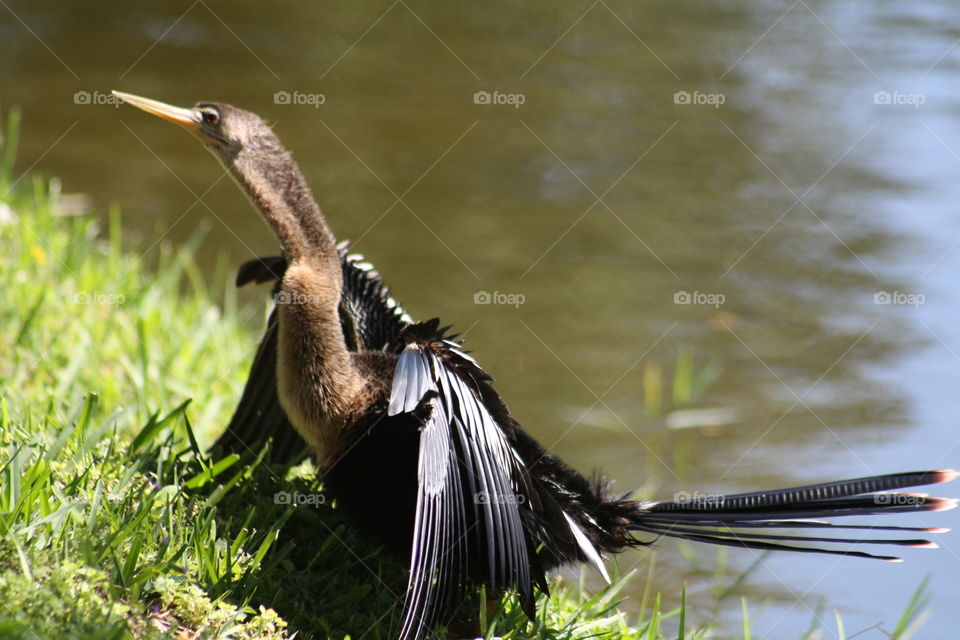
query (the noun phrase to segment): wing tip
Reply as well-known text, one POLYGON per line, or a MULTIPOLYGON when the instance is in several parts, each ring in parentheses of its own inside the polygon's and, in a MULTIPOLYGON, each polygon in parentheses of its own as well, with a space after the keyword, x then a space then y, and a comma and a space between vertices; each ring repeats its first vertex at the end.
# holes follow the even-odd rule
POLYGON ((932 470, 933 479, 931 484, 943 483, 952 481, 958 477, 960 477, 960 471, 951 469, 932 470))
POLYGON ((957 507, 960 503, 960 499, 954 498, 929 498, 932 504, 932 508, 928 510, 935 512, 951 510, 957 507))
POLYGON ((940 547, 935 542, 929 541, 921 541, 906 546, 914 548, 922 548, 937 549, 940 547))

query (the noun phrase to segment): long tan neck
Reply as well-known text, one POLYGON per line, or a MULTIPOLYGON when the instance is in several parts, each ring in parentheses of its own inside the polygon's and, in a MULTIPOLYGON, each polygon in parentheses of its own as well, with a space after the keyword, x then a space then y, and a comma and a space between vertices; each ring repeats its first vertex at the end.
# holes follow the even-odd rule
POLYGON ((283 409, 300 434, 316 452, 331 454, 352 411, 363 383, 345 343, 338 310, 342 292, 342 271, 334 237, 293 160, 281 149, 274 149, 272 154, 255 158, 239 155, 230 168, 279 238, 289 264, 277 298, 279 314, 278 375, 278 391, 283 409))
POLYGON ((332 275, 340 276, 339 258, 334 237, 298 167, 286 151, 278 146, 255 156, 244 151, 235 157, 228 168, 278 236, 289 264, 323 264, 324 270, 329 269, 332 275))

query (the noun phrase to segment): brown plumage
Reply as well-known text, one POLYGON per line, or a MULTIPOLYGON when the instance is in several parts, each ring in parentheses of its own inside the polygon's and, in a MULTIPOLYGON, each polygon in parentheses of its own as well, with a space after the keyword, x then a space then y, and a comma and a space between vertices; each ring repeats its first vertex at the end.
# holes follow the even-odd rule
POLYGON ((299 170, 270 128, 256 115, 224 104, 202 103, 184 110, 127 94, 117 94, 131 104, 184 126, 200 138, 236 179, 279 238, 285 258, 262 259, 242 267, 239 280, 276 281, 276 306, 234 419, 220 444, 235 451, 248 448, 271 436, 282 459, 295 459, 305 442, 322 473, 325 486, 361 532, 411 560, 401 639, 417 640, 446 619, 473 587, 486 584, 493 593, 515 591, 529 617, 534 617, 534 586, 546 592, 545 572, 561 564, 588 562, 606 576, 601 555, 644 544, 664 535, 715 544, 748 548, 837 554, 892 560, 897 558, 845 548, 798 546, 793 542, 933 546, 924 539, 820 537, 769 532, 771 528, 789 529, 937 531, 914 527, 830 524, 809 518, 939 510, 953 507, 957 501, 906 494, 877 493, 952 480, 954 471, 919 471, 711 498, 708 502, 638 502, 609 494, 603 479, 586 479, 543 448, 519 427, 478 363, 435 321, 409 323, 376 275, 339 249, 299 170))

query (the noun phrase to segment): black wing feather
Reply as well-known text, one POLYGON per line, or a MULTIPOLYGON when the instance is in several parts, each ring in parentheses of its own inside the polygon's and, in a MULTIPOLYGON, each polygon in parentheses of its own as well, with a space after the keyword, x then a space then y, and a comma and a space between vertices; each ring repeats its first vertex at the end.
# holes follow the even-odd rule
POLYGON ((431 412, 421 434, 418 474, 419 483, 402 640, 414 640, 437 623, 446 603, 454 601, 468 585, 468 580, 489 584, 494 591, 514 590, 519 593, 526 609, 531 610, 533 601, 529 545, 520 511, 526 497, 518 489, 528 484, 524 470, 515 457, 507 437, 477 394, 447 362, 441 341, 412 342, 405 348, 396 366, 388 414, 408 412, 422 403, 429 403, 431 412))
POLYGON ((280 405, 277 388, 276 375, 277 347, 277 312, 275 308, 269 316, 264 336, 257 350, 239 403, 227 428, 215 444, 225 451, 243 455, 258 450, 269 437, 274 442, 269 455, 272 462, 292 463, 306 454, 306 445, 287 418, 280 405))

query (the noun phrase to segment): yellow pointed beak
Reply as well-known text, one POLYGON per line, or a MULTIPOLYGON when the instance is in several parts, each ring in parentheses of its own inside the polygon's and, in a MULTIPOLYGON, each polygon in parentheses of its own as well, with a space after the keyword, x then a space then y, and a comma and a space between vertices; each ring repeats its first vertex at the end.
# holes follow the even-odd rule
POLYGON ((180 108, 165 103, 118 91, 112 91, 112 94, 129 104, 147 112, 179 125, 194 133, 198 133, 200 129, 201 115, 197 110, 180 108))

